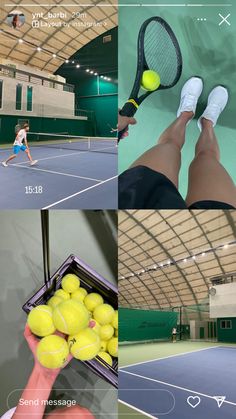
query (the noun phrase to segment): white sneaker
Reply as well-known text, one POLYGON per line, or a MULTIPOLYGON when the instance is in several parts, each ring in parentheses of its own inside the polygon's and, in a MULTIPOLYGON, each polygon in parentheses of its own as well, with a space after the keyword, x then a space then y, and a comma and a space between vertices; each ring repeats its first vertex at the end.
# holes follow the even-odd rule
POLYGON ((5 161, 3 163, 2 161, 2 165, 5 167, 8 167, 8 165, 5 161))
POLYGON ((38 161, 39 160, 33 160, 30 164, 31 166, 35 165, 38 161))
POLYGON ((213 127, 215 126, 220 115, 226 106, 229 98, 228 92, 226 88, 222 86, 216 86, 210 93, 208 97, 208 103, 206 108, 204 112, 198 120, 197 124, 201 132, 202 128, 201 123, 201 119, 204 118, 209 120, 213 122, 213 127))
POLYGON ((198 100, 202 92, 203 88, 203 80, 199 77, 191 77, 184 85, 181 92, 181 98, 179 107, 177 113, 177 117, 179 117, 181 113, 186 111, 191 112, 191 111, 195 114, 196 109, 198 100))

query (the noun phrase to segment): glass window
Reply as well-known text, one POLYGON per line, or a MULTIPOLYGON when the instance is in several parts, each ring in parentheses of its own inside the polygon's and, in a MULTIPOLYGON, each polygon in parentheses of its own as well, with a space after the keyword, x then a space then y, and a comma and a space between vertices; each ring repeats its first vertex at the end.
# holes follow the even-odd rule
POLYGON ((17 84, 16 87, 16 110, 21 110, 22 108, 22 86, 21 84, 17 84))
POLYGON ((29 86, 27 86, 27 111, 32 111, 32 107, 33 91, 33 87, 29 86))
POLYGON ((220 323, 220 328, 223 329, 232 329, 232 321, 230 320, 221 320, 220 323))

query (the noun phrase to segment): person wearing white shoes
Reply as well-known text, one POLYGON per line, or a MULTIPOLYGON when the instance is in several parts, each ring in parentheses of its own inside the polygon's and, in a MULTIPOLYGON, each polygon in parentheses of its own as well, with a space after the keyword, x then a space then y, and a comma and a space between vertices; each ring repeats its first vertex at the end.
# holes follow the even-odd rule
MULTIPOLYGON (((214 128, 220 115, 223 111, 227 104, 229 95, 227 90, 224 86, 218 85, 210 92, 206 109, 197 121, 200 133, 195 150, 195 156, 189 168, 189 181, 186 201, 182 198, 178 190, 178 180, 181 163, 181 150, 184 144, 186 128, 194 117, 198 101, 203 89, 203 80, 199 77, 191 77, 184 85, 182 89, 180 103, 177 113, 177 118, 161 135, 156 146, 152 147, 135 161, 130 168, 119 176, 119 209, 134 209, 232 209, 236 208, 236 188, 230 176, 220 162, 220 154, 217 139, 215 135, 214 128)), ((128 118, 119 117, 118 130, 122 130, 129 122, 128 118)), ((134 120, 130 117, 130 123, 135 124, 134 120)), ((123 137, 127 136, 127 131, 123 137)))
POLYGON ((18 130, 13 146, 13 153, 7 160, 2 162, 3 167, 7 167, 9 162, 17 157, 18 153, 21 151, 25 151, 30 162, 30 165, 35 165, 37 162, 37 160, 33 160, 28 146, 27 137, 27 133, 29 130, 29 126, 28 124, 24 124, 23 128, 19 130, 18 130))

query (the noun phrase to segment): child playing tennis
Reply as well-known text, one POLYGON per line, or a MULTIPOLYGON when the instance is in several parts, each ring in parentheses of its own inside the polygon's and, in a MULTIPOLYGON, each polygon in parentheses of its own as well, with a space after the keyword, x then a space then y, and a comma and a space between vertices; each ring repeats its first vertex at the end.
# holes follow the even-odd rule
POLYGON ((28 145, 27 138, 27 133, 29 130, 29 126, 28 124, 24 124, 23 128, 18 131, 13 145, 13 153, 6 161, 2 162, 3 167, 7 167, 9 162, 10 161, 17 157, 17 156, 20 151, 20 150, 26 152, 27 156, 30 161, 30 165, 35 165, 37 162, 37 160, 32 160, 32 159, 28 145))

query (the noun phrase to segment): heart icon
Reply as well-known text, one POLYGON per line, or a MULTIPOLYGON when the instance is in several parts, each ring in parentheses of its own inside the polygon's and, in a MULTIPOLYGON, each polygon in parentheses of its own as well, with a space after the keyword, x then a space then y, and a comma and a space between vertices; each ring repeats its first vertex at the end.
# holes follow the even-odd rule
POLYGON ((187 399, 187 403, 193 408, 195 408, 200 404, 201 400, 199 396, 189 396, 187 399))

